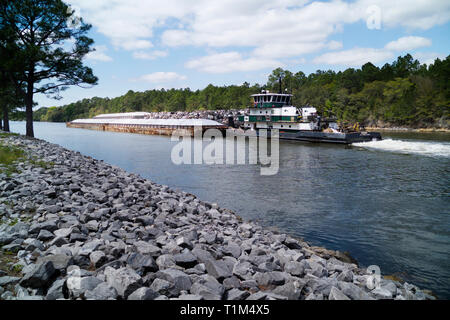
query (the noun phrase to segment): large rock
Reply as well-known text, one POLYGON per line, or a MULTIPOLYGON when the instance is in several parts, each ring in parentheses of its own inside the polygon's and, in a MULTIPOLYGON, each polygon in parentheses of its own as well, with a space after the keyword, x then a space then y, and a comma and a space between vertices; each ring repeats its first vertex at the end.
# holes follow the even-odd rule
POLYGON ((78 252, 78 255, 84 256, 88 256, 93 252, 97 250, 103 243, 103 241, 99 239, 94 239, 94 240, 87 242, 82 246, 78 252))
POLYGON ((202 263, 206 263, 206 261, 215 260, 211 253, 208 251, 207 251, 197 247, 192 250, 192 254, 196 256, 198 261, 202 263))
POLYGON ((4 287, 8 285, 13 285, 19 282, 20 278, 18 277, 6 276, 2 276, 4 277, 0 277, 0 287, 4 287))
POLYGON ((56 271, 52 261, 47 261, 34 265, 36 266, 25 275, 20 282, 21 287, 29 287, 38 289, 39 288, 45 288, 51 281, 56 271))
POLYGON ((141 287, 128 296, 128 300, 153 300, 160 295, 156 292, 149 288, 141 287))
POLYGON ((304 281, 300 280, 291 280, 293 281, 289 281, 283 285, 279 286, 272 290, 273 293, 286 297, 287 297, 288 300, 298 300, 300 299, 302 290, 305 284, 304 281))
POLYGON ((56 237, 55 236, 53 233, 44 229, 41 229, 37 237, 38 240, 43 241, 47 241, 51 240, 56 237))
POLYGON ((250 294, 250 292, 238 289, 239 288, 233 288, 227 292, 226 299, 229 300, 245 300, 250 294))
POLYGON ((37 234, 42 230, 46 230, 52 232, 58 229, 56 220, 51 220, 40 223, 32 224, 28 232, 31 234, 37 234))
POLYGON ((94 251, 90 254, 89 258, 94 267, 98 268, 99 267, 103 265, 107 260, 107 258, 104 252, 102 251, 94 251))
POLYGON ((167 281, 173 284, 175 294, 180 292, 180 291, 184 290, 189 291, 192 285, 192 283, 190 277, 185 273, 179 270, 171 268, 167 269, 161 270, 156 273, 157 277, 167 281))
POLYGON ((251 279, 252 277, 253 267, 251 263, 246 261, 242 261, 244 262, 239 262, 236 264, 235 265, 232 272, 235 275, 242 279, 247 280, 251 279))
POLYGON ((158 278, 156 278, 153 282, 150 287, 153 291, 157 292, 161 295, 169 296, 172 295, 172 288, 174 288, 174 285, 170 282, 169 281, 158 278))
POLYGON ((52 300, 63 299, 65 298, 64 294, 64 290, 66 289, 65 283, 66 285, 66 280, 64 279, 59 279, 61 280, 56 280, 51 286, 47 292, 47 294, 45 298, 47 300, 52 300))
POLYGON ((338 284, 338 287, 342 292, 344 294, 353 300, 373 300, 366 291, 354 284, 340 281, 338 284))
POLYGON ((84 295, 86 299, 91 300, 113 300, 117 299, 118 295, 117 290, 109 285, 109 284, 105 282, 101 282, 101 283, 97 285, 94 289, 86 291, 84 295))
POLYGON ((132 253, 128 256, 127 260, 127 264, 134 269, 137 273, 141 275, 146 273, 149 272, 154 272, 158 271, 158 266, 153 258, 149 255, 144 255, 137 253, 132 253))
POLYGON ((161 269, 165 269, 173 267, 176 265, 175 259, 174 259, 173 255, 166 254, 162 254, 164 255, 160 255, 156 260, 156 263, 159 267, 161 269))
POLYGON ((107 283, 116 289, 119 295, 125 299, 132 293, 143 285, 142 278, 134 270, 129 267, 124 267, 117 270, 110 267, 106 267, 104 273, 105 274, 107 283))
POLYGON ((388 290, 386 288, 380 287, 371 291, 371 293, 375 295, 375 297, 379 298, 380 299, 392 299, 393 297, 392 293, 388 290))
POLYGON ((299 277, 303 275, 305 270, 304 268, 304 264, 301 263, 296 261, 290 261, 286 263, 284 267, 284 271, 294 276, 299 276, 299 277))
POLYGON ((241 254, 241 250, 240 246, 233 242, 229 242, 222 250, 225 255, 229 255, 234 257, 235 258, 239 258, 239 257, 241 254))
POLYGON ((210 275, 214 277, 218 280, 220 281, 224 279, 232 276, 232 272, 227 264, 222 260, 207 260, 208 261, 204 262, 206 269, 206 270, 210 275))
POLYGON ((349 300, 351 299, 344 294, 344 293, 335 287, 333 286, 330 291, 329 298, 327 299, 332 300, 349 300))
POLYGON ((254 277, 258 284, 258 285, 262 286, 279 285, 283 285, 289 277, 286 273, 277 271, 273 271, 273 272, 256 273, 254 277))
POLYGON ((197 257, 195 256, 190 252, 185 252, 178 254, 174 255, 175 263, 180 266, 184 268, 190 268, 194 267, 197 263, 197 257))
POLYGON ((156 246, 144 241, 138 241, 133 244, 133 245, 136 251, 139 253, 143 255, 150 255, 154 257, 158 256, 160 254, 161 250, 156 246))
POLYGON ((57 270, 58 270, 62 273, 64 273, 68 266, 73 264, 73 258, 70 256, 63 254, 53 254, 55 255, 43 256, 38 258, 37 262, 38 264, 48 262, 46 261, 50 261, 53 263, 53 267, 57 270))
POLYGON ((98 285, 103 282, 98 278, 93 276, 82 277, 75 275, 71 276, 69 276, 66 283, 70 296, 74 298, 77 298, 81 296, 87 291, 92 290, 98 286, 98 285))
POLYGON ((221 300, 225 291, 223 286, 213 277, 209 275, 203 275, 193 284, 190 291, 194 294, 198 295, 202 297, 206 300, 221 300))

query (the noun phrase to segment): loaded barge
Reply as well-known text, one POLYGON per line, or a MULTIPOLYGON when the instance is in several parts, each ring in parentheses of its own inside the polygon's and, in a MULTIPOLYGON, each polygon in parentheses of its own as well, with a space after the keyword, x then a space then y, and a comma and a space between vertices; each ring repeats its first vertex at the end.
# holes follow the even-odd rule
POLYGON ((70 122, 66 123, 66 127, 88 129, 104 131, 109 131, 144 134, 155 135, 171 135, 175 130, 182 135, 194 136, 194 131, 201 130, 202 134, 209 129, 217 129, 223 133, 227 130, 227 126, 218 122, 207 119, 150 119, 150 113, 144 112, 132 112, 130 113, 119 113, 98 115, 91 119, 77 119, 70 122))
POLYGON ((249 108, 249 114, 238 116, 238 120, 244 130, 256 131, 257 136, 261 129, 266 130, 266 134, 269 138, 272 130, 278 129, 280 139, 314 142, 319 142, 349 144, 359 142, 365 142, 375 140, 381 140, 381 134, 377 132, 360 131, 358 127, 348 129, 339 127, 335 119, 331 119, 323 118, 318 115, 316 108, 310 107, 298 108, 292 105, 292 94, 273 93, 263 90, 261 94, 255 94, 251 96, 253 99, 253 106, 249 108))

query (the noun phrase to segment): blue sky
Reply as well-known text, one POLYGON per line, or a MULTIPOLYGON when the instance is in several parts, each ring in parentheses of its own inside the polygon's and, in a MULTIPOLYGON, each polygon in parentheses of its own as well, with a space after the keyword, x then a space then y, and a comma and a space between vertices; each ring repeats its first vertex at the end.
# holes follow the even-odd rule
POLYGON ((68 2, 79 16, 93 25, 89 35, 94 39, 96 51, 87 56, 85 63, 93 68, 95 74, 99 79, 98 85, 88 89, 72 87, 63 92, 60 100, 49 99, 44 95, 36 95, 35 100, 42 106, 57 106, 96 96, 103 97, 117 97, 130 90, 141 91, 157 88, 181 88, 202 89, 210 83, 217 85, 241 84, 246 81, 250 83, 265 83, 272 70, 279 66, 293 72, 302 71, 308 74, 317 70, 342 70, 349 67, 358 67, 369 61, 379 66, 395 60, 397 56, 410 53, 423 63, 429 63, 437 57, 444 58, 449 54, 450 16, 450 0, 396 0, 313 1, 301 0, 222 0, 218 1, 194 0, 69 0, 68 2))

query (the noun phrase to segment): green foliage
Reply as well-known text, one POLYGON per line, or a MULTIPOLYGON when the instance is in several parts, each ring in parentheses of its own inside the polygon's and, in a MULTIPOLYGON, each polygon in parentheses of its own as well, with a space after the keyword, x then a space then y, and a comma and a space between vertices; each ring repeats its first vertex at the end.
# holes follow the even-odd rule
POLYGON ((7 225, 12 226, 16 225, 19 221, 17 218, 13 220, 7 225))
MULTIPOLYGON (((3 59, 0 65, 0 71, 10 79, 16 94, 22 98, 25 106, 27 123, 26 128, 26 135, 34 137, 33 126, 33 118, 34 94, 43 93, 58 99, 61 91, 66 89, 70 86, 95 85, 98 80, 94 75, 91 68, 84 66, 82 60, 92 50, 93 40, 86 36, 92 25, 84 23, 82 18, 77 19, 67 4, 60 0, 16 0, 14 1, 0 1, 0 32, 2 37, 0 53, 3 59), (67 41, 73 42, 72 46, 67 46, 67 41)), ((57 118, 57 114, 52 116, 57 118)))
POLYGON ((23 150, 16 147, 5 146, 1 144, 0 145, 0 173, 6 173, 7 177, 14 173, 15 173, 19 172, 15 165, 15 162, 24 158, 24 152, 23 150))
POLYGON ((389 64, 385 64, 381 69, 369 62, 365 64, 359 69, 350 68, 340 72, 319 70, 306 76, 301 70, 295 73, 281 68, 276 68, 268 78, 268 82, 263 86, 245 83, 239 86, 235 85, 220 87, 211 84, 202 90, 191 91, 190 89, 150 90, 143 92, 128 91, 125 95, 113 99, 96 97, 79 101, 62 107, 41 108, 35 112, 35 120, 66 122, 78 118, 88 118, 103 113, 138 111, 154 112, 159 111, 185 111, 246 108, 251 105, 250 95, 259 92, 264 88, 273 92, 279 92, 279 78, 282 78, 282 91, 286 89, 294 95, 293 104, 299 107, 307 105, 315 106, 324 116, 335 115, 340 121, 357 122, 367 125, 373 125, 380 121, 393 125, 412 126, 434 126, 443 121, 448 124, 450 117, 450 56, 443 60, 437 59, 432 65, 422 65, 408 54, 389 64))
POLYGON ((24 151, 21 149, 14 147, 0 145, 0 164, 4 166, 8 166, 12 164, 16 161, 20 159, 24 156, 24 151))

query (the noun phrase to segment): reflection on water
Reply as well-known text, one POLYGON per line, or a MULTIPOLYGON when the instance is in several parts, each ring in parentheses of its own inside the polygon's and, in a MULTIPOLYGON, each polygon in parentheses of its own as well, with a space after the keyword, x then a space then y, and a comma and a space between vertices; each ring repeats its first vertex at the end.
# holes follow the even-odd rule
MULTIPOLYGON (((449 266, 450 238, 450 157, 430 154, 423 155, 419 152, 370 148, 363 146, 346 147, 337 145, 324 145, 282 141, 280 145, 280 168, 278 174, 271 176, 261 176, 259 165, 175 165, 170 162, 171 149, 177 142, 171 142, 169 137, 140 135, 66 128, 64 124, 35 123, 35 132, 38 137, 118 166, 159 183, 168 185, 173 188, 193 193, 205 200, 214 202, 233 210, 245 219, 259 220, 263 225, 276 227, 284 232, 304 238, 312 244, 342 251, 348 251, 363 265, 379 265, 383 274, 402 274, 407 281, 432 290, 442 298, 450 298, 450 270, 449 266)), ((383 133, 384 138, 391 139, 391 146, 400 140, 405 143, 431 144, 442 151, 450 143, 449 135, 398 133, 383 133)), ((22 133, 26 130, 23 122, 14 122, 11 130, 22 133)))

